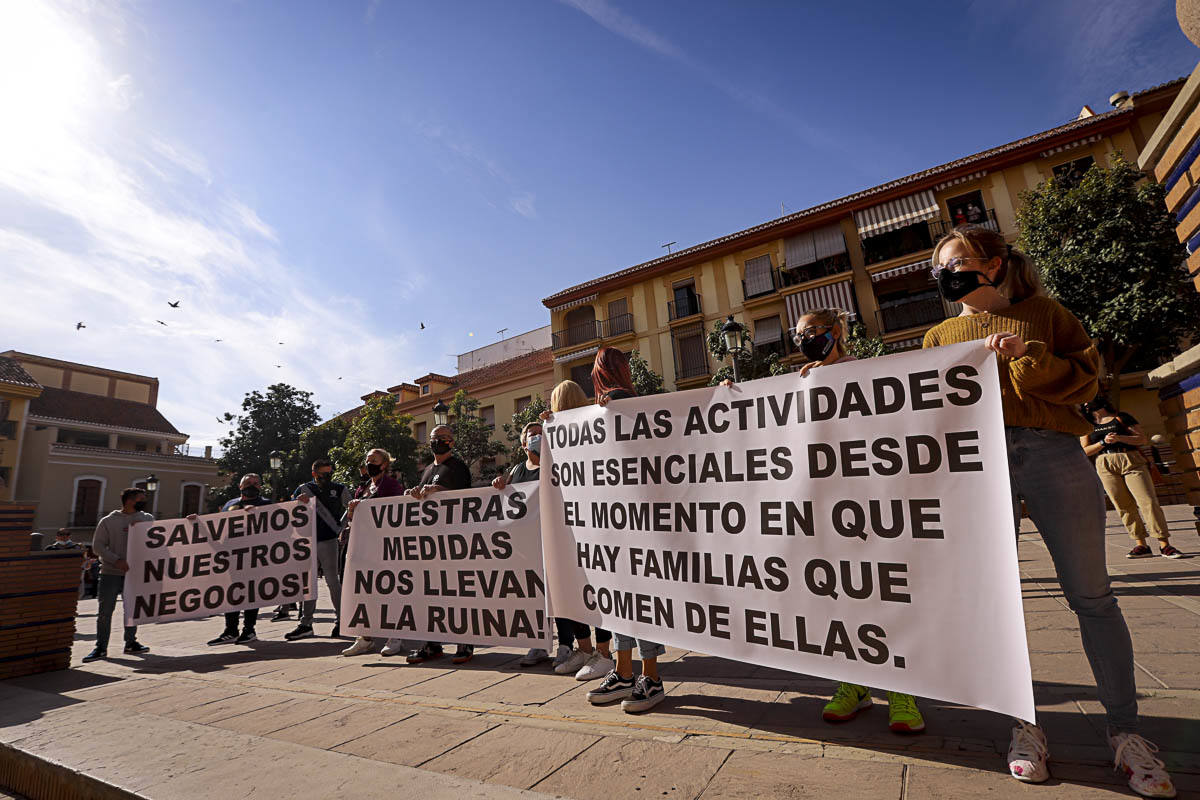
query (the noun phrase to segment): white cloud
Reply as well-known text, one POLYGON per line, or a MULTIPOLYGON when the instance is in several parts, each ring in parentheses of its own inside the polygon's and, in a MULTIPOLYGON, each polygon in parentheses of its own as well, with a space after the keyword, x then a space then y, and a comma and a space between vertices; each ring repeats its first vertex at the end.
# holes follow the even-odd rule
POLYGON ((107 84, 110 100, 114 108, 119 111, 128 111, 137 95, 135 94, 132 76, 125 74, 107 84))
POLYGON ((510 208, 526 218, 532 219, 536 219, 538 215, 535 205, 535 196, 530 192, 523 192, 510 198, 509 203, 510 208))
POLYGON ((158 138, 152 138, 149 143, 153 151, 175 167, 179 168, 202 180, 206 184, 211 184, 213 179, 210 168, 203 157, 178 143, 169 143, 158 138))

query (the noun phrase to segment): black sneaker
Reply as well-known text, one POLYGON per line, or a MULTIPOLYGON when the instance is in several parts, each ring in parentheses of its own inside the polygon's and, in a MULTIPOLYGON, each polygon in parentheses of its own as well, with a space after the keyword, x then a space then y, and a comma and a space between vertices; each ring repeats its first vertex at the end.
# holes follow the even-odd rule
POLYGON ((215 646, 229 644, 236 642, 238 639, 238 634, 236 630, 234 631, 225 631, 220 635, 206 643, 210 646, 215 646))
POLYGON ((1148 545, 1137 545, 1127 553, 1126 557, 1132 559, 1149 557, 1153 556, 1153 552, 1148 545))
POLYGON ((97 648, 82 658, 82 663, 88 663, 93 661, 106 659, 107 657, 106 651, 97 648))
POLYGON ((272 622, 284 621, 290 619, 290 611, 287 609, 282 607, 277 609, 271 619, 272 622))
POLYGON ((596 705, 607 704, 633 696, 635 681, 633 677, 625 678, 620 677, 617 672, 614 670, 609 672, 600 685, 586 694, 589 702, 596 705))
POLYGON ((406 658, 407 663, 421 663, 425 661, 440 658, 444 654, 441 646, 433 643, 427 643, 421 649, 412 651, 406 658))
POLYGON ((452 659, 452 663, 457 664, 461 664, 466 663, 473 658, 474 650, 474 645, 459 645, 456 650, 456 652, 452 659))
POLYGON ((665 692, 661 679, 656 680, 640 674, 635 680, 632 694, 629 698, 622 701, 622 709, 628 713, 635 713, 645 711, 656 705, 665 698, 665 692))
POLYGON ((301 623, 289 633, 285 634, 284 638, 289 641, 293 641, 305 638, 309 638, 315 635, 312 626, 301 623))
POLYGON ((1168 544, 1160 548, 1160 556, 1171 559, 1179 559, 1187 557, 1184 553, 1180 551, 1172 545, 1168 544))
POLYGON ((255 629, 245 629, 236 639, 236 644, 247 644, 256 640, 257 638, 255 629))
POLYGON ((123 652, 126 654, 143 654, 149 652, 150 648, 147 646, 141 644, 135 640, 126 644, 123 652))

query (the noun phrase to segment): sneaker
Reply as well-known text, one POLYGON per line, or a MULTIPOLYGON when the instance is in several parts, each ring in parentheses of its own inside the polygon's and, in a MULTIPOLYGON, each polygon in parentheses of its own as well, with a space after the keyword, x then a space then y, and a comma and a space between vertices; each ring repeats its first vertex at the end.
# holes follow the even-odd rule
POLYGON ((598 650, 594 650, 587 658, 582 667, 576 673, 574 678, 578 681, 588 681, 604 677, 614 670, 616 665, 614 660, 601 654, 598 650))
POLYGON ((369 652, 373 646, 373 640, 368 637, 358 637, 350 646, 342 651, 342 655, 347 657, 360 655, 369 652))
POLYGON ((472 659, 474 654, 474 645, 459 645, 452 659, 452 664, 462 664, 466 663, 472 659))
POLYGON ((925 724, 914 697, 908 694, 888 691, 889 709, 889 729, 893 732, 903 734, 914 734, 924 732, 925 724))
POLYGON ((1126 557, 1132 559, 1149 557, 1153 556, 1153 552, 1148 545, 1140 544, 1131 549, 1127 554, 1126 557))
POLYGON ((555 657, 552 663, 552 668, 556 669, 570 658, 574 652, 574 649, 565 645, 559 645, 557 649, 555 657))
POLYGON ((313 626, 301 623, 294 629, 284 635, 285 640, 290 641, 295 641, 300 639, 314 637, 313 626))
POLYGON ((432 643, 427 643, 419 649, 410 652, 406 659, 407 663, 423 663, 424 661, 436 659, 442 657, 443 651, 440 645, 432 643))
POLYGON ((143 654, 150 651, 149 647, 141 644, 135 640, 126 643, 123 652, 126 654, 143 654))
POLYGON ((601 684, 587 693, 587 700, 594 705, 602 705, 629 698, 633 695, 635 682, 633 677, 621 678, 614 668, 605 677, 601 684))
POLYGON ((573 675, 578 673, 596 652, 586 653, 577 649, 570 651, 566 659, 559 663, 554 668, 554 673, 561 675, 573 675))
POLYGON ((549 653, 545 649, 537 648, 531 648, 525 656, 520 659, 519 666, 524 667, 530 667, 550 659, 549 653))
POLYGON ((825 721, 833 723, 850 721, 856 717, 860 711, 870 708, 873 704, 869 689, 862 686, 850 683, 841 682, 831 699, 823 708, 822 717, 825 721))
POLYGON ((1129 787, 1139 795, 1152 798, 1175 798, 1176 791, 1162 761, 1155 757, 1154 753, 1158 751, 1157 747, 1136 733, 1119 733, 1109 738, 1109 742, 1114 751, 1114 766, 1119 771, 1123 770, 1127 777, 1129 787))
POLYGON ((382 655, 390 657, 402 654, 405 650, 404 641, 400 639, 393 638, 388 640, 381 650, 382 655))
POLYGON ((1172 545, 1168 544, 1160 548, 1160 556, 1171 559, 1177 559, 1184 558, 1185 554, 1172 545))
POLYGON ((1010 774, 1018 780, 1030 783, 1042 783, 1048 779, 1049 773, 1047 766, 1048 756, 1048 746, 1045 736, 1040 727, 1019 721, 1018 726, 1013 729, 1007 756, 1010 774))
POLYGON ((665 692, 661 679, 656 680, 644 675, 640 675, 635 679, 633 691, 630 697, 622 701, 622 710, 628 713, 639 713, 650 709, 662 701, 665 697, 665 692))
POLYGON ((220 635, 206 643, 210 646, 215 646, 234 643, 237 641, 238 637, 237 631, 225 631, 220 635))
POLYGON ((237 637, 236 644, 247 644, 256 640, 257 638, 255 629, 246 629, 237 637))
POLYGON ((98 660, 102 660, 107 658, 106 651, 97 648, 82 658, 82 663, 89 663, 98 660))
POLYGON ((287 608, 279 607, 271 618, 272 623, 291 619, 290 618, 290 612, 287 608))

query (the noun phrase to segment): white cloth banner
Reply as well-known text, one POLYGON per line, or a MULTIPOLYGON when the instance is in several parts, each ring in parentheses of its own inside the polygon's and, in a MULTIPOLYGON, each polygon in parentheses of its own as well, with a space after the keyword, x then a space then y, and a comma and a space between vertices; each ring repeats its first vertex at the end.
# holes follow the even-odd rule
POLYGON ((297 501, 200 516, 196 521, 177 519, 138 523, 130 528, 127 558, 130 565, 123 588, 126 625, 184 620, 316 598, 315 518, 310 507, 297 501))
POLYGON ((1034 721, 1034 705, 1021 599, 996 357, 976 342, 830 366, 736 385, 629 399, 555 414, 545 427, 541 475, 543 541, 553 613, 641 638, 726 658, 990 709, 1034 721))
POLYGON ((538 483, 512 484, 501 492, 491 488, 438 492, 420 501, 404 497, 368 499, 357 507, 351 528, 341 604, 344 631, 358 635, 453 643, 548 648, 552 633, 546 604, 538 508, 538 483))

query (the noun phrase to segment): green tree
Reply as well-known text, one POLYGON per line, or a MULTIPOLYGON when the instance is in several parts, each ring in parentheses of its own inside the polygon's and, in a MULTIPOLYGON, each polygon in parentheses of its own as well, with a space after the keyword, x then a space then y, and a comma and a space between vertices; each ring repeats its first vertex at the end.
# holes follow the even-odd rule
POLYGON ((264 478, 264 494, 271 495, 286 488, 283 484, 289 473, 276 476, 270 470, 269 454, 275 450, 286 453, 298 449, 302 432, 319 422, 318 406, 313 403, 311 393, 283 383, 270 385, 264 392, 254 391, 246 394, 239 414, 227 412, 222 416, 223 421, 234 426, 220 441, 222 452, 218 464, 222 475, 228 479, 228 485, 214 488, 210 495, 210 507, 216 508, 238 493, 237 485, 242 475, 253 472, 264 478), (271 485, 272 480, 279 486, 271 485))
POLYGON ((368 399, 347 430, 342 444, 329 449, 329 458, 333 462, 337 478, 344 482, 357 483, 360 474, 359 467, 368 451, 374 448, 382 448, 391 454, 395 471, 402 475, 407 486, 412 486, 416 479, 416 464, 417 444, 411 433, 412 415, 396 413, 396 397, 384 394, 368 399))
MULTIPOLYGON (((748 330, 743 326, 740 346, 737 352, 738 376, 742 382, 787 373, 789 368, 780 362, 780 354, 772 352, 766 354, 754 346, 748 330)), ((722 329, 726 320, 716 320, 708 334, 707 343, 709 351, 721 366, 712 376, 709 385, 714 386, 726 379, 733 379, 733 370, 731 365, 725 363, 730 356, 730 352, 726 345, 722 329)))
MULTIPOLYGON (((288 477, 288 486, 294 487, 311 480, 311 464, 319 458, 331 458, 330 453, 344 443, 351 423, 339 416, 321 424, 309 428, 301 434, 298 447, 290 453, 285 466, 288 477)), ((344 481, 348 476, 338 475, 336 479, 344 481)), ((357 482, 357 469, 351 479, 357 482)))
POLYGON ((450 426, 453 431, 455 440, 454 450, 473 472, 479 485, 490 481, 500 470, 497 466, 483 463, 485 459, 492 459, 506 452, 506 447, 493 439, 494 428, 488 425, 478 413, 479 401, 471 397, 463 390, 458 390, 449 404, 451 421, 450 426))
POLYGON ((881 336, 869 336, 864 325, 860 322, 855 321, 850 324, 845 343, 847 353, 855 358, 860 360, 884 355, 888 352, 881 336))
POLYGON ((549 410, 549 406, 540 395, 534 397, 526 407, 513 415, 511 423, 503 423, 502 427, 509 445, 509 464, 515 464, 526 459, 520 440, 521 432, 526 424, 539 420, 542 412, 549 410))
POLYGON ((1095 164, 1083 175, 1049 179, 1034 190, 1024 192, 1017 218, 1020 230, 1018 246, 1037 263, 1048 291, 1070 309, 1096 341, 1110 376, 1108 389, 1114 404, 1119 403, 1119 376, 1122 372, 1153 367, 1178 351, 1182 341, 1195 338, 1200 331, 1200 297, 1189 284, 1183 263, 1187 253, 1176 237, 1174 217, 1166 210, 1164 185, 1151 181, 1133 165, 1117 155, 1108 169, 1095 164))
POLYGON ((630 352, 628 359, 633 387, 639 396, 644 396, 658 394, 666 392, 662 376, 653 371, 646 360, 640 356, 639 351, 635 349, 630 352))

